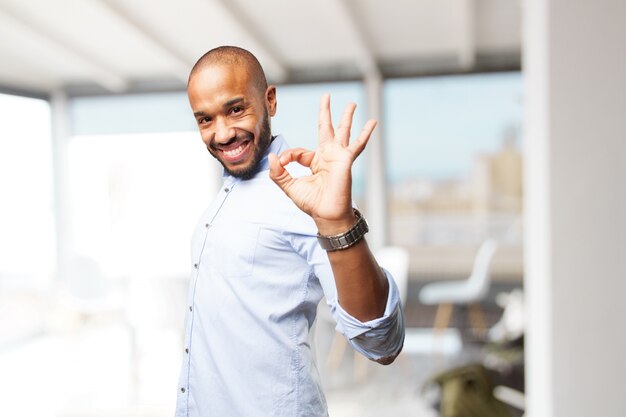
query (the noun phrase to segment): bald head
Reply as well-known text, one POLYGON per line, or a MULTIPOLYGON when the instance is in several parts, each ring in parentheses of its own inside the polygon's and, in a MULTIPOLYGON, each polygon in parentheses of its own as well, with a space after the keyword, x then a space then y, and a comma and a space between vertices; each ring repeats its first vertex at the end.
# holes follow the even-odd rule
POLYGON ((264 72, 259 62, 255 56, 245 49, 233 46, 220 46, 209 51, 200 58, 193 67, 190 73, 189 78, 188 85, 196 73, 214 66, 223 66, 244 68, 248 75, 250 81, 261 94, 264 94, 268 86, 264 72))

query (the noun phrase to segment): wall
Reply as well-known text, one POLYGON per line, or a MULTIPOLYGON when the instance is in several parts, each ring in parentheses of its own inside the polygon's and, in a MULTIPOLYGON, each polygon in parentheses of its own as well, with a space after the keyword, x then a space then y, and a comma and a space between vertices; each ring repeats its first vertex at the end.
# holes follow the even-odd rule
POLYGON ((596 2, 528 0, 525 4, 525 48, 524 52, 527 113, 525 130, 527 136, 526 197, 526 285, 529 315, 527 350, 527 410, 529 416, 581 417, 626 415, 626 361, 623 356, 626 351, 626 305, 623 298, 626 293, 626 47, 626 3, 621 0, 596 2))

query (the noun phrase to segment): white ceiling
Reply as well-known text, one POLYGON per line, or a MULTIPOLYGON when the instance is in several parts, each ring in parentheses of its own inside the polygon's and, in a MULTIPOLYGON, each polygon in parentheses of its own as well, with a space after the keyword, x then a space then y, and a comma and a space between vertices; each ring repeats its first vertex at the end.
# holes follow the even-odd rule
POLYGON ((43 94, 62 88, 72 94, 174 89, 184 87, 189 70, 197 58, 212 47, 225 44, 239 45, 255 53, 265 68, 269 79, 275 83, 354 79, 369 73, 397 76, 518 68, 520 64, 521 15, 520 0, 291 0, 0 0, 0 89, 43 94))

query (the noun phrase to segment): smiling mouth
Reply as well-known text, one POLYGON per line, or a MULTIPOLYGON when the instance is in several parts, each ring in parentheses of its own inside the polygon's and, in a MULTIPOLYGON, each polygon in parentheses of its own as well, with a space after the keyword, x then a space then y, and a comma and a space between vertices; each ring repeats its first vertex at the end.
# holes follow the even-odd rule
POLYGON ((242 162, 245 158, 246 152, 250 146, 250 141, 244 141, 237 146, 233 148, 229 147, 229 149, 219 149, 223 157, 227 162, 232 163, 242 162))

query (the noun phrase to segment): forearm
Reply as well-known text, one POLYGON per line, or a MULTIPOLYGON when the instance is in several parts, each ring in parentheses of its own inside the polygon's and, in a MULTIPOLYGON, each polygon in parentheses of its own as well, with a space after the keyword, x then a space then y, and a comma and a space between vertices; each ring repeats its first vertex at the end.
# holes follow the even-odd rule
POLYGON ((338 251, 328 253, 336 283, 338 302, 344 312, 349 314, 355 319, 368 324, 378 322, 371 329, 350 339, 351 346, 368 358, 384 365, 392 363, 402 347, 404 338, 404 322, 396 288, 389 288, 392 284, 381 268, 379 268, 364 239, 342 253, 338 251), (384 322, 377 320, 385 316, 384 322), (389 293, 396 290, 394 294, 389 293))
MULTIPOLYGON (((389 289, 387 278, 377 263, 367 244, 366 240, 363 238, 347 249, 336 250, 327 252, 336 284, 338 301, 344 310, 355 318, 363 322, 381 317, 384 313, 389 289)), ((318 228, 319 233, 323 236, 333 236, 345 232, 357 224, 357 217, 351 207, 345 215, 331 221, 323 219, 314 219, 318 228)))
POLYGON ((363 322, 381 317, 384 313, 389 290, 386 276, 378 265, 365 240, 363 239, 351 247, 343 250, 328 252, 328 256, 332 269, 336 284, 338 300, 343 309, 357 319, 363 322))
MULTIPOLYGON (((378 265, 365 239, 360 239, 354 245, 346 249, 325 252, 324 256, 330 261, 328 265, 332 271, 331 279, 337 305, 336 314, 339 326, 354 348, 368 358, 383 364, 391 363, 402 347, 404 336, 404 323, 398 290, 390 275, 378 265)), ((331 242, 322 242, 322 247, 340 247, 363 232, 363 227, 358 225, 358 212, 351 212, 340 222, 327 222, 316 220, 319 233, 323 236, 345 235, 346 231, 350 230, 349 237, 331 242)))

